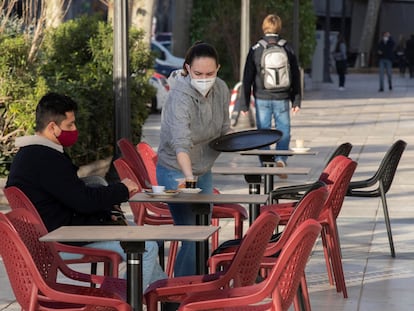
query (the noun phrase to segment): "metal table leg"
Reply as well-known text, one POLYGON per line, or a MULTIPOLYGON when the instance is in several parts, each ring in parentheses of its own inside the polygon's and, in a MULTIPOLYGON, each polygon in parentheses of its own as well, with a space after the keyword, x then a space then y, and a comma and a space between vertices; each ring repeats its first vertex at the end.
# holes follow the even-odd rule
POLYGON ((142 255, 145 250, 145 241, 129 242, 122 241, 121 245, 127 255, 127 301, 131 306, 133 311, 143 311, 142 291, 143 293, 142 274, 142 255))

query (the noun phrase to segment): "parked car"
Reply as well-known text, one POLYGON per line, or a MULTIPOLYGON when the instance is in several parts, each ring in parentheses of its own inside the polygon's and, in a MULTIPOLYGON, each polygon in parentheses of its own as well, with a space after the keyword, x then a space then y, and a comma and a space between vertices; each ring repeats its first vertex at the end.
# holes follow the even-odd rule
POLYGON ((184 58, 177 57, 173 55, 168 49, 159 42, 152 40, 151 43, 151 50, 155 55, 156 58, 154 67, 155 71, 167 77, 168 77, 171 72, 177 69, 182 68, 184 62, 184 58))
POLYGON ((149 82, 156 90, 156 96, 152 99, 151 108, 151 112, 153 113, 157 113, 161 111, 166 101, 168 96, 169 88, 168 82, 166 77, 160 73, 154 72, 149 82))

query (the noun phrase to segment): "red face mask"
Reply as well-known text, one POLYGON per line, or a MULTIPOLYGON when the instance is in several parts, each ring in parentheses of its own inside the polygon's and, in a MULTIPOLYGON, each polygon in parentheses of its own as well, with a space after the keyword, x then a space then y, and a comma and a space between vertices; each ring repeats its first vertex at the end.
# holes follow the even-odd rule
POLYGON ((57 139, 63 147, 67 147, 71 146, 76 143, 76 142, 78 138, 78 130, 69 131, 63 130, 61 130, 61 134, 57 137, 56 137, 57 139))

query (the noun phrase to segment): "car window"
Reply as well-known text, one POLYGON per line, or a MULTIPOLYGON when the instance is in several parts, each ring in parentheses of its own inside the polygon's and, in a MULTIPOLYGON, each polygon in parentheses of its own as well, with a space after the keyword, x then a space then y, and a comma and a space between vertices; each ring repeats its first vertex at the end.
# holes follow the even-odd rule
POLYGON ((151 44, 151 49, 156 58, 163 60, 167 59, 166 58, 165 54, 160 48, 153 44, 151 44))

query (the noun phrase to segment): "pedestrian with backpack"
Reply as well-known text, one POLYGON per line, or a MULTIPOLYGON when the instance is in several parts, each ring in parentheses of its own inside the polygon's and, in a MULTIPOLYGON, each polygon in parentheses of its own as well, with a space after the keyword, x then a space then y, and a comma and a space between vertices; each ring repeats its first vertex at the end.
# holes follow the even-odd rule
MULTIPOLYGON (((282 22, 279 16, 271 14, 265 17, 262 24, 262 28, 264 35, 257 43, 250 48, 245 64, 243 79, 243 91, 241 95, 240 102, 243 111, 248 111, 252 87, 255 100, 256 114, 256 124, 258 129, 270 129, 272 126, 272 121, 274 118, 275 127, 283 133, 282 137, 276 146, 276 150, 288 150, 291 136, 290 133, 290 110, 295 114, 300 110, 301 100, 301 86, 299 66, 296 57, 292 48, 280 35, 282 27, 282 22), (292 103, 292 108, 290 109, 290 102, 292 103)), ((287 156, 276 156, 274 160, 278 167, 286 167, 287 156)), ((287 175, 279 175, 280 178, 287 178, 287 175)))

